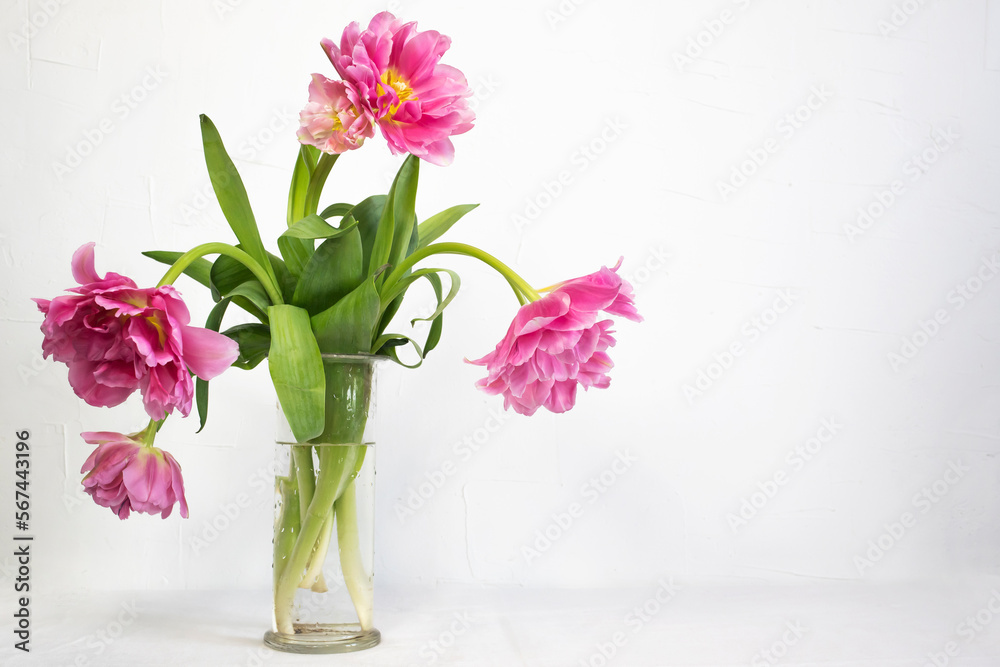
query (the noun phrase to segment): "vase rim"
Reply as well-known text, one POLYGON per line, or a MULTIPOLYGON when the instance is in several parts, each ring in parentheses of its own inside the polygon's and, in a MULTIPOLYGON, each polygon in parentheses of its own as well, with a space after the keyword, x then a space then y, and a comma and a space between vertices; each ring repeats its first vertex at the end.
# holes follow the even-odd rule
POLYGON ((388 358, 383 355, 365 354, 351 354, 329 353, 322 353, 321 357, 324 362, 362 363, 370 363, 379 362, 388 358))

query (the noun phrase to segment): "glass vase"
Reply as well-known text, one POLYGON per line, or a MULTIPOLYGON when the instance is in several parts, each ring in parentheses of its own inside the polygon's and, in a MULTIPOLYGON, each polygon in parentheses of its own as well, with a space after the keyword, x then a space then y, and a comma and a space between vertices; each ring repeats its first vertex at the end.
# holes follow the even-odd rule
POLYGON ((374 409, 376 357, 364 355, 323 355, 326 383, 325 432, 306 443, 297 443, 279 406, 276 444, 275 515, 273 549, 273 624, 264 637, 265 644, 277 650, 299 653, 342 653, 368 648, 379 644, 380 634, 373 624, 373 600, 375 444, 370 430, 374 409))

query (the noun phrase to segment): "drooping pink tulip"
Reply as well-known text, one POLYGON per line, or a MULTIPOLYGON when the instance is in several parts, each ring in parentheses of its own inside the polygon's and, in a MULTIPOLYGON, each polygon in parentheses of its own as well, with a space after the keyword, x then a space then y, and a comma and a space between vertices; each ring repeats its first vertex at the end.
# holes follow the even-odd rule
POLYGON ((175 503, 179 503, 181 517, 188 518, 188 512, 180 466, 172 455, 158 448, 143 444, 140 434, 130 436, 114 432, 85 432, 80 434, 86 442, 98 445, 82 466, 81 473, 87 473, 83 480, 84 489, 98 505, 109 508, 121 519, 127 519, 132 511, 161 515, 164 520, 171 514, 175 503))
POLYGON ((438 62, 450 46, 450 38, 435 31, 417 31, 415 22, 404 23, 387 11, 374 16, 367 29, 361 30, 356 22, 346 27, 339 45, 326 38, 321 43, 340 76, 357 90, 363 103, 370 109, 393 154, 410 153, 433 164, 446 165, 453 160, 454 148, 449 137, 466 132, 472 128, 475 115, 465 99, 472 95, 465 77, 458 69, 438 62))
POLYGON ((319 74, 313 74, 309 90, 309 102, 300 114, 300 126, 297 135, 301 143, 314 146, 327 153, 338 154, 361 147, 365 139, 374 135, 373 115, 360 101, 357 91, 348 83, 329 79, 319 74))
POLYGON ((574 406, 578 386, 604 388, 610 385, 609 371, 614 366, 606 350, 615 345, 611 319, 598 320, 600 310, 638 322, 643 320, 634 307, 632 286, 617 274, 620 260, 615 267, 560 283, 539 299, 520 308, 503 339, 490 354, 469 363, 486 366, 488 375, 476 384, 487 393, 503 395, 505 407, 530 417, 542 406, 554 413, 565 412, 574 406))
POLYGON ((91 405, 107 408, 122 403, 137 389, 141 391, 146 412, 153 419, 160 420, 177 408, 185 417, 191 410, 193 386, 189 370, 207 381, 225 371, 238 356, 238 345, 226 336, 204 329, 188 326, 190 314, 173 286, 140 289, 130 278, 109 272, 102 279, 95 271, 93 242, 80 247, 73 256, 72 272, 80 287, 67 289, 75 295, 57 297, 51 300, 34 299, 45 318, 42 324, 44 357, 50 356, 69 367, 69 381, 75 393, 91 405))

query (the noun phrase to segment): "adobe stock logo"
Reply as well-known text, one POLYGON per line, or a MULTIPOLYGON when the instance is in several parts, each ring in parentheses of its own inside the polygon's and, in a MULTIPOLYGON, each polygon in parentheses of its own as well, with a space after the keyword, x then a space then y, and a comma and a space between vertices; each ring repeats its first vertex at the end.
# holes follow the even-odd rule
POLYGON ((143 76, 140 82, 118 97, 110 106, 110 113, 97 122, 95 127, 84 129, 82 139, 67 147, 66 154, 62 162, 52 161, 53 172, 60 180, 78 168, 88 156, 92 154, 99 145, 119 127, 119 123, 126 121, 129 117, 168 77, 168 73, 162 70, 160 65, 146 67, 143 71, 143 76))
POLYGON ((580 495, 587 501, 587 505, 577 502, 570 503, 564 511, 551 514, 551 522, 542 529, 536 529, 534 543, 522 545, 520 552, 528 565, 545 553, 573 527, 586 512, 586 507, 593 504, 603 497, 638 460, 629 450, 616 451, 616 458, 600 473, 592 477, 582 484, 579 491, 580 495))
POLYGON ((933 167, 962 137, 950 127, 945 130, 935 128, 932 134, 932 144, 907 159, 902 168, 902 178, 895 179, 884 189, 876 193, 867 205, 858 208, 855 222, 842 225, 844 232, 849 242, 854 243, 871 229, 909 190, 915 184, 928 174, 933 167))
POLYGON ((701 30, 689 37, 684 49, 673 53, 673 59, 678 71, 683 73, 685 67, 694 63, 696 59, 701 57, 720 39, 730 26, 737 22, 741 14, 750 8, 753 0, 733 0, 739 11, 724 9, 714 18, 703 21, 701 30))
POLYGON ((693 406, 696 399, 700 398, 735 365, 737 359, 746 353, 748 347, 757 341, 797 302, 797 297, 788 289, 779 291, 771 305, 744 323, 740 328, 740 337, 731 342, 723 351, 713 354, 713 360, 698 369, 694 382, 682 385, 681 389, 689 404, 693 406))
POLYGON ((912 334, 903 337, 899 349, 888 353, 887 359, 893 371, 898 372, 904 366, 908 364, 940 333, 941 329, 952 321, 952 315, 962 310, 1000 273, 1000 250, 989 256, 982 256, 974 274, 956 284, 946 295, 946 301, 950 308, 937 308, 928 319, 921 319, 912 334))
POLYGON ((902 512, 895 521, 883 525, 884 531, 877 537, 869 541, 867 550, 861 555, 855 555, 853 562, 859 575, 863 575, 877 563, 903 539, 909 531, 917 525, 921 517, 927 514, 948 495, 954 486, 958 484, 971 469, 960 461, 949 461, 949 467, 940 478, 920 489, 911 499, 911 506, 920 513, 908 511, 902 512))
POLYGON ((524 206, 520 211, 511 214, 510 219, 513 225, 518 232, 538 221, 542 214, 558 200, 560 196, 581 179, 581 175, 589 169, 614 143, 618 142, 630 125, 627 121, 617 116, 605 120, 604 126, 586 142, 579 145, 569 159, 569 168, 563 168, 549 178, 543 180, 534 194, 525 197, 524 206))
POLYGON ((545 10, 545 17, 548 22, 551 29, 554 30, 562 23, 566 22, 576 11, 576 10, 588 0, 561 0, 555 8, 545 10))
POLYGON ((774 642, 767 648, 760 651, 754 655, 751 661, 751 667, 771 667, 787 656, 791 648, 797 645, 804 635, 807 629, 799 621, 786 621, 785 629, 780 638, 774 642))
POLYGON ((784 460, 789 469, 778 469, 772 476, 757 484, 757 490, 742 498, 738 511, 727 513, 726 520, 735 535, 756 517, 790 480, 793 475, 804 468, 808 462, 819 456, 826 445, 830 443, 843 428, 842 424, 837 422, 835 417, 824 418, 814 436, 807 439, 804 443, 798 444, 788 452, 784 460))
POLYGON ((473 628, 473 622, 467 610, 462 612, 454 612, 452 621, 448 628, 440 633, 437 638, 426 641, 418 651, 419 656, 424 659, 424 664, 430 665, 436 662, 456 643, 457 639, 473 628))
POLYGON ((399 497, 394 504, 394 509, 401 526, 423 508, 447 482, 452 477, 458 473, 461 466, 456 461, 468 463, 510 419, 513 411, 490 408, 488 416, 481 426, 476 428, 453 445, 451 451, 454 458, 447 458, 435 468, 424 472, 422 480, 407 487, 405 498, 399 497))
POLYGON ((926 0, 905 0, 904 2, 893 5, 893 10, 888 19, 883 19, 878 22, 877 27, 882 36, 886 37, 897 32, 909 23, 910 19, 919 12, 920 9, 926 5, 926 0))
MULTIPOLYGON (((674 599, 678 592, 679 588, 674 582, 672 578, 663 578, 658 581, 659 586, 655 593, 649 597, 640 605, 635 606, 623 619, 623 624, 630 629, 633 636, 641 632, 643 628, 657 616, 664 607, 674 599)), ((588 658, 579 660, 580 667, 606 667, 610 662, 628 642, 630 637, 625 631, 619 630, 613 634, 607 640, 596 643, 593 651, 588 658)))
POLYGON ((731 168, 728 179, 717 181, 716 188, 723 202, 727 201, 749 182, 784 146, 788 145, 800 130, 834 97, 834 93, 824 84, 817 86, 812 86, 805 101, 791 111, 786 113, 774 123, 774 130, 777 136, 769 136, 757 147, 747 150, 743 159, 731 168))
MULTIPOLYGON (((990 591, 991 597, 973 614, 967 615, 954 629, 954 634, 963 639, 967 646, 987 629, 990 624, 1000 615, 1000 592, 995 588, 990 591)), ((954 640, 949 640, 942 646, 940 651, 934 651, 926 653, 927 659, 923 667, 946 667, 951 664, 952 660, 961 654, 964 647, 954 640)))
POLYGON ((8 35, 9 44, 17 51, 21 46, 27 47, 30 39, 35 38, 49 23, 56 15, 62 7, 68 4, 69 0, 43 0, 38 6, 38 10, 33 12, 22 24, 18 31, 11 31, 8 35))

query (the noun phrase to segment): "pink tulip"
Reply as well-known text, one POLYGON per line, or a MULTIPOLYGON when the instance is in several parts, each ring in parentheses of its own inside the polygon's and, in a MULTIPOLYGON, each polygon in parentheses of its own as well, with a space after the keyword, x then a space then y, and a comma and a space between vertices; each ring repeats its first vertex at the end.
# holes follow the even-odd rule
POLYGON ((185 416, 190 412, 194 387, 188 370, 205 380, 211 379, 226 370, 238 356, 238 345, 226 336, 204 329, 188 326, 190 314, 173 286, 141 289, 129 278, 113 273, 99 277, 94 268, 94 242, 79 247, 73 257, 72 270, 74 277, 81 286, 66 290, 76 295, 58 297, 52 300, 34 299, 45 318, 42 324, 44 357, 51 356, 69 367, 69 382, 78 396, 92 406, 109 407, 123 403, 137 388, 141 391, 146 412, 153 419, 160 420, 176 408, 185 416))
POLYGON ((620 260, 615 267, 560 283, 539 299, 521 307, 503 339, 490 354, 469 363, 487 366, 488 375, 476 384, 487 393, 504 395, 504 407, 529 416, 542 406, 554 413, 564 412, 574 407, 577 386, 607 388, 611 382, 608 373, 614 365, 606 351, 615 344, 611 319, 597 320, 600 310, 638 322, 643 320, 634 307, 632 287, 617 274, 620 260))
POLYGON ((358 92, 349 83, 329 79, 319 74, 314 74, 309 89, 309 102, 300 114, 300 128, 297 135, 301 143, 311 145, 327 153, 338 154, 360 147, 366 138, 370 138, 374 134, 372 113, 359 101, 358 92))
POLYGON ((181 517, 188 518, 188 512, 180 466, 170 454, 158 448, 145 445, 139 438, 141 434, 129 436, 113 432, 85 432, 80 434, 86 442, 98 445, 81 468, 81 472, 87 473, 83 480, 84 489, 98 505, 110 508, 121 520, 128 518, 132 510, 142 513, 160 514, 164 520, 171 514, 175 502, 179 502, 181 517))
POLYGON ((464 75, 458 69, 438 63, 451 44, 449 38, 435 31, 417 31, 415 22, 403 23, 389 12, 382 12, 372 19, 367 29, 362 31, 355 21, 344 30, 339 47, 327 38, 322 44, 335 68, 342 78, 357 90, 362 102, 370 110, 393 154, 409 153, 437 165, 447 165, 453 160, 454 148, 448 137, 466 132, 472 128, 475 116, 466 99, 471 93, 464 75))

